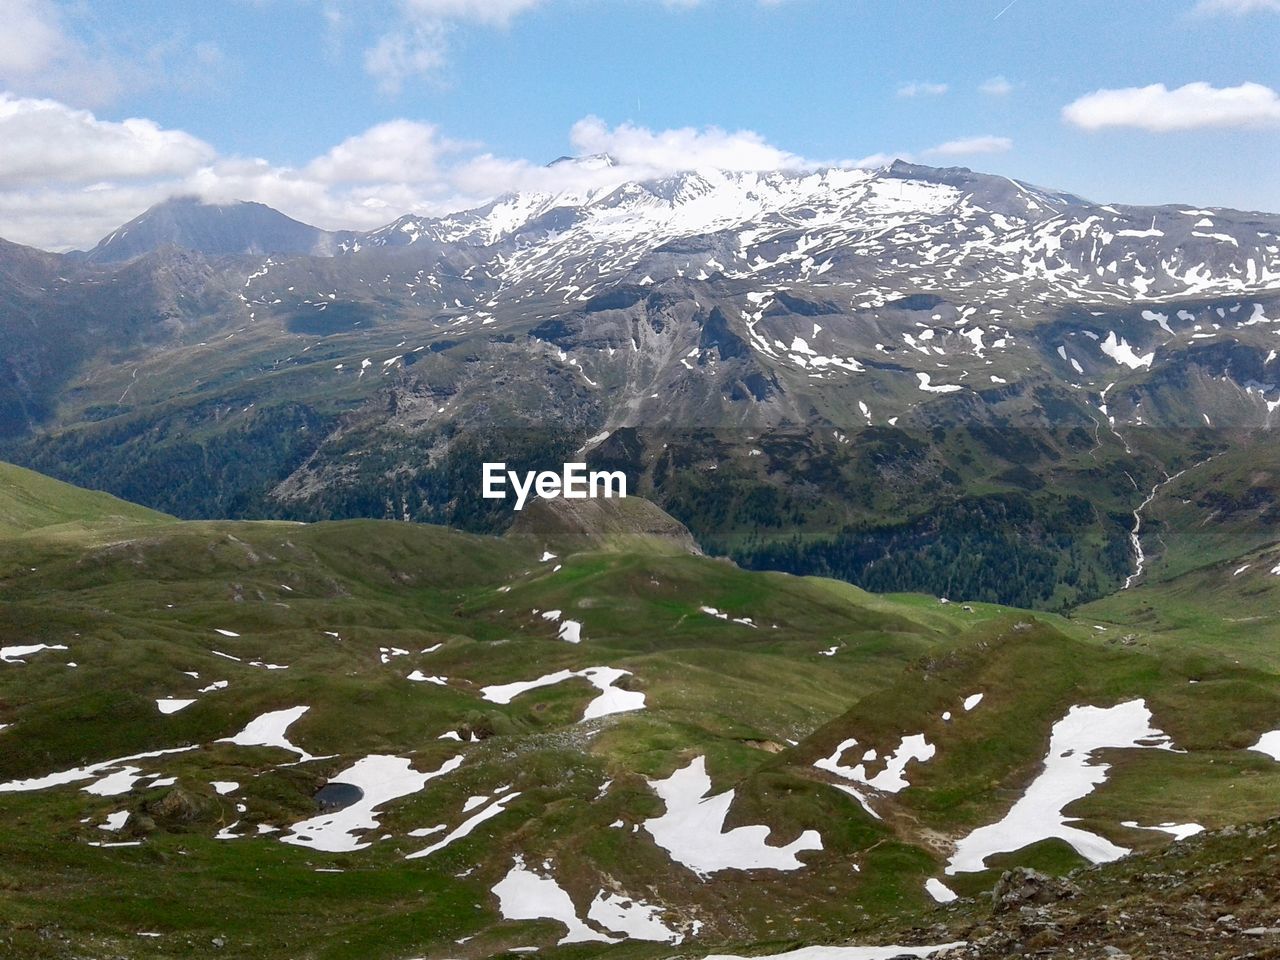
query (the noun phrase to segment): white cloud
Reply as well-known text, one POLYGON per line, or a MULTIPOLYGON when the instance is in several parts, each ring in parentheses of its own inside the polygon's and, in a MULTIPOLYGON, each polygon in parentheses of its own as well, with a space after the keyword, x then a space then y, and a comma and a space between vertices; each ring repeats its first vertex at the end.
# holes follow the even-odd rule
POLYGON ((63 102, 95 108, 118 100, 123 94, 163 84, 178 88, 205 87, 224 58, 217 45, 178 32, 166 33, 134 27, 125 32, 107 33, 99 26, 88 3, 56 3, 51 0, 0 0, 0 89, 23 96, 52 96, 63 102))
POLYGON ((505 26, 517 15, 542 4, 544 0, 403 0, 403 6, 410 15, 438 20, 462 20, 497 26, 505 26))
POLYGON ((1194 82, 1170 91, 1163 84, 1121 89, 1103 89, 1084 96, 1063 108, 1063 117, 1067 122, 1087 130, 1097 130, 1109 127, 1129 127, 1159 133, 1208 128, 1233 128, 1259 126, 1280 123, 1280 94, 1268 87, 1255 83, 1245 83, 1235 87, 1217 88, 1203 82, 1194 82))
POLYGON ((44 0, 4 0, 3 7, 4 28, 0 33, 0 77, 26 76, 41 70, 64 52, 68 43, 57 18, 56 9, 44 0))
POLYGON ((383 35, 364 55, 364 70, 378 82, 379 90, 390 95, 398 93, 406 81, 415 76, 432 75, 445 64, 447 29, 443 22, 426 20, 409 23, 399 30, 383 35))
POLYGON ((399 23, 384 33, 364 54, 364 70, 376 80, 382 92, 391 95, 398 93, 406 82, 416 77, 434 77, 447 63, 449 34, 455 23, 470 23, 488 27, 505 28, 518 15, 543 4, 545 0, 398 0, 399 23))
POLYGON ((979 89, 981 93, 991 96, 1005 96, 1011 93, 1013 89, 1013 84, 1002 75, 993 77, 989 79, 980 85, 979 89))
POLYGON ((1225 14, 1244 15, 1259 12, 1280 12, 1280 0, 1200 0, 1195 9, 1195 13, 1206 15, 1225 14))
POLYGON ((948 141, 923 151, 926 156, 948 157, 1000 153, 1012 149, 1013 141, 1007 137, 984 135, 948 141))
POLYGON ((674 129, 656 132, 627 123, 611 128, 598 118, 588 117, 575 124, 570 133, 571 142, 581 154, 609 154, 622 165, 664 172, 710 167, 732 170, 766 170, 804 167, 810 165, 798 156, 770 145, 762 136, 752 131, 728 132, 715 127, 674 129))
POLYGON ((120 65, 108 57, 99 55, 71 34, 58 7, 49 0, 0 0, 0 12, 4 25, 0 32, 0 84, 12 91, 29 94, 47 94, 89 105, 106 103, 118 96, 124 85, 120 65))
POLYGON ((892 153, 879 152, 839 165, 861 169, 878 169, 888 165, 899 159, 908 162, 912 162, 911 154, 902 152, 892 153))
POLYGON ((347 139, 310 163, 305 171, 308 176, 324 183, 373 183, 384 182, 417 183, 438 179, 440 173, 438 163, 443 155, 459 148, 458 144, 442 139, 436 126, 400 119, 379 124, 360 134, 347 139))
POLYGON ((897 97, 908 98, 940 96, 948 93, 949 85, 941 83, 928 83, 912 82, 900 86, 897 91, 897 97))
POLYGON ((52 100, 22 98, 0 92, 0 168, 0 188, 32 183, 68 182, 85 183, 101 180, 139 179, 185 173, 214 158, 214 148, 182 131, 164 130, 148 119, 127 119, 121 122, 101 121, 88 111, 74 109, 52 100))
MULTIPOLYGON (((395 21, 364 53, 364 70, 376 80, 381 92, 390 95, 398 94, 405 84, 415 79, 436 79, 448 63, 450 37, 456 26, 467 25, 495 28, 508 28, 520 15, 562 0, 397 0, 395 21)), ((673 10, 687 10, 702 6, 705 0, 658 0, 661 6, 673 10)), ((325 7, 331 34, 342 17, 333 7, 325 7)), ((780 6, 790 0, 751 0, 762 7, 780 6)))

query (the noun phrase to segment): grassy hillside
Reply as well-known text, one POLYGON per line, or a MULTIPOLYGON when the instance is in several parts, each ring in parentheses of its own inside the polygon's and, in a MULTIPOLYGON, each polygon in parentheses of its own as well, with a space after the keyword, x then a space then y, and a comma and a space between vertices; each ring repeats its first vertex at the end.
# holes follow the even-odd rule
POLYGON ((119 499, 108 494, 85 490, 14 465, 0 462, 0 537, 63 524, 127 523, 150 523, 170 519, 166 515, 119 499))
POLYGON ((175 522, 141 512, 107 523, 97 496, 49 484, 58 525, 0 538, 0 752, 0 954, 25 957, 483 958, 530 946, 554 956, 652 957, 855 939, 873 943, 959 915, 938 910, 924 884, 942 878, 961 896, 979 896, 1014 862, 1065 872, 1083 862, 1064 842, 1050 840, 1002 855, 987 871, 943 877, 955 841, 1004 815, 1042 768, 1050 732, 1074 705, 1107 707, 1140 697, 1180 751, 1105 750, 1111 778, 1068 810, 1089 831, 1132 850, 1160 849, 1170 838, 1121 824, 1179 821, 1218 827, 1273 815, 1280 764, 1246 747, 1280 724, 1280 678, 1243 662, 1247 648, 1214 652, 1118 643, 1116 625, 915 596, 875 596, 836 581, 743 571, 721 560, 615 542, 573 548, 531 532, 503 539, 397 522, 285 523, 175 522), (436 778, 382 802, 351 830, 345 852, 281 841, 318 813, 316 791, 360 763, 389 756, 436 778), (715 797, 733 789, 723 823, 697 826, 698 842, 661 846, 651 823, 669 811, 653 784, 702 764, 715 797), (554 919, 506 919, 499 891, 518 865, 561 888, 579 925, 621 941, 561 944, 567 924, 554 919), (919 733, 936 752, 904 766, 905 790, 868 790, 868 812, 819 761, 850 739, 872 776, 903 739, 919 733), (643 902, 681 944, 625 940, 590 914, 603 898, 643 902), (695 870, 681 857, 725 845, 768 858, 795 844, 794 866, 695 870), (275 736, 244 736, 261 717, 298 711, 275 736), (561 679, 504 698, 490 688, 563 672, 561 679), (637 706, 644 708, 587 717, 603 695, 637 706), (767 842, 732 833, 737 827, 765 828, 767 842), (98 764, 57 784, 40 779, 98 764))

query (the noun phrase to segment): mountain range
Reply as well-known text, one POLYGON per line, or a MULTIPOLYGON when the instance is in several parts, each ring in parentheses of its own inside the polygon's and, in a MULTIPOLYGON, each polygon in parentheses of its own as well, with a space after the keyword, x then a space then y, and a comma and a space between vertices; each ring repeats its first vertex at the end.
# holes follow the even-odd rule
POLYGON ((84 254, 54 255, 6 244, 1 250, 0 451, 9 459, 185 517, 377 517, 441 521, 478 531, 502 530, 511 510, 478 497, 479 464, 488 458, 540 470, 577 455, 628 472, 633 487, 686 523, 703 546, 750 566, 835 575, 874 589, 905 589, 1057 609, 1104 596, 1133 576, 1157 573, 1167 543, 1133 536, 1151 491, 1179 472, 1238 465, 1228 490, 1200 493, 1232 505, 1205 509, 1209 530, 1277 514, 1274 474, 1245 467, 1265 462, 1280 396, 1280 216, 1201 207, 1104 205, 1001 177, 897 162, 880 169, 741 173, 709 170, 570 193, 508 195, 478 209, 436 218, 405 216, 373 232, 319 232, 258 204, 211 205, 184 198, 156 206, 84 254))

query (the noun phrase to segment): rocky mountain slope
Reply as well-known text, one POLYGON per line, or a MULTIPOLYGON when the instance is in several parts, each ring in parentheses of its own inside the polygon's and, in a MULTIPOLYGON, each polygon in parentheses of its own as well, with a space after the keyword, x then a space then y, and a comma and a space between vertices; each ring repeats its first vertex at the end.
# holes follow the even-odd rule
POLYGON ((1 321, 0 429, 9 458, 183 516, 413 518, 496 532, 512 520, 509 509, 478 498, 480 462, 500 458, 521 469, 547 468, 578 456, 628 472, 632 486, 686 523, 702 544, 752 566, 831 574, 865 585, 1060 609, 1107 594, 1164 547, 1132 540, 1146 499, 1175 473, 1194 484, 1202 464, 1227 449, 1266 448, 1280 403, 1280 216, 1214 209, 1103 205, 999 177, 896 163, 882 169, 743 174, 706 171, 576 193, 513 196, 445 219, 403 218, 378 231, 325 238, 325 256, 301 255, 292 241, 244 225, 223 235, 225 208, 192 207, 191 251, 160 245, 123 264, 84 262, 5 246, 0 265, 14 292, 1 321))
POLYGON ((119 263, 170 246, 210 256, 276 254, 309 255, 328 255, 339 249, 345 237, 304 224, 260 203, 209 204, 194 197, 179 197, 158 204, 106 236, 92 250, 72 256, 93 263, 119 263))

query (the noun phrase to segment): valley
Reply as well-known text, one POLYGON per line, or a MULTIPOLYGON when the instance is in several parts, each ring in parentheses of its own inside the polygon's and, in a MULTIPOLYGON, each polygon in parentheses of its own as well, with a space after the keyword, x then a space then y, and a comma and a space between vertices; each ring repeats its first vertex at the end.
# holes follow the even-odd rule
MULTIPOLYGON (((642 500, 584 502, 607 515, 589 522, 572 500, 535 502, 509 536, 498 538, 394 521, 286 522, 181 521, 8 467, 0 491, 0 741, 0 808, 4 808, 0 942, 16 956, 488 957, 528 947, 565 957, 780 952, 803 943, 974 943, 955 956, 977 956, 1024 935, 990 912, 985 892, 1015 864, 1058 874, 1122 858, 1111 872, 1072 874, 1088 891, 1106 889, 1147 857, 1184 859, 1209 872, 1238 825, 1267 821, 1280 785, 1280 686, 1273 663, 1224 620, 1210 650, 1194 624, 1151 622, 1141 612, 1180 582, 1146 582, 1070 617, 915 595, 873 595, 836 581, 748 571, 698 553, 686 531, 642 500), (316 808, 326 784, 350 784, 332 807, 316 808), (1047 790, 1065 810, 1055 819, 1038 796, 1047 790), (1070 743, 1075 760, 1053 759, 1070 743)), ((1246 596, 1258 617, 1274 610, 1280 578, 1262 571, 1246 596)))

